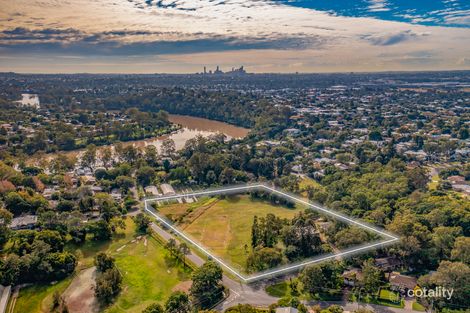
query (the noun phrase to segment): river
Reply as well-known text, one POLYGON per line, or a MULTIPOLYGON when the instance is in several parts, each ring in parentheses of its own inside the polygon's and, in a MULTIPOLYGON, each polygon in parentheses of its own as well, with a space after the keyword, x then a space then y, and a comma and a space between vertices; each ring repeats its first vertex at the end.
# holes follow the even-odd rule
POLYGON ((160 148, 162 142, 168 138, 172 139, 175 143, 176 149, 179 150, 183 148, 187 140, 194 138, 199 135, 206 137, 219 133, 222 133, 226 135, 227 139, 236 138, 243 138, 248 134, 249 129, 236 126, 222 122, 197 117, 169 114, 169 121, 182 126, 180 130, 172 134, 168 135, 130 142, 124 143, 124 145, 131 144, 137 147, 144 147, 150 145, 154 145, 158 148, 160 148))
MULTIPOLYGON (((135 141, 123 142, 123 146, 130 145, 141 148, 150 145, 155 145, 159 150, 163 141, 168 138, 172 139, 175 143, 176 149, 179 150, 183 148, 187 140, 194 138, 199 135, 206 137, 219 133, 222 133, 226 135, 227 139, 236 138, 242 138, 246 136, 250 130, 245 128, 239 127, 226 123, 197 117, 177 115, 170 114, 169 117, 170 122, 181 125, 181 129, 171 134, 163 136, 144 139, 135 141)), ((84 150, 82 149, 65 152, 66 155, 71 155, 79 157, 84 150)), ((47 155, 47 159, 52 159, 57 153, 52 153, 47 155)), ((106 146, 100 146, 98 149, 106 146)))

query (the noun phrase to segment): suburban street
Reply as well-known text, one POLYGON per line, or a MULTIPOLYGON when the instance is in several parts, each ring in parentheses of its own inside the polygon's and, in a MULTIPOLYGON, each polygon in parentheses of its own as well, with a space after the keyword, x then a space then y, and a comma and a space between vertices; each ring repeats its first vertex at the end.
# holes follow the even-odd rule
MULTIPOLYGON (((224 275, 223 278, 223 283, 230 291, 229 297, 215 307, 216 310, 221 311, 238 304, 248 304, 259 307, 265 307, 277 302, 280 299, 268 295, 265 291, 265 286, 266 282, 260 281, 254 284, 243 284, 224 275)), ((359 307, 373 310, 379 313, 412 313, 417 311, 383 306, 371 304, 361 304, 342 301, 336 302, 316 301, 305 303, 312 306, 318 304, 322 307, 327 307, 334 304, 342 306, 345 311, 353 311, 358 309, 359 307)), ((179 244, 180 242, 178 238, 177 238, 152 221, 151 226, 153 231, 166 241, 172 238, 179 244)), ((198 267, 204 264, 205 260, 192 251, 186 258, 198 267)))

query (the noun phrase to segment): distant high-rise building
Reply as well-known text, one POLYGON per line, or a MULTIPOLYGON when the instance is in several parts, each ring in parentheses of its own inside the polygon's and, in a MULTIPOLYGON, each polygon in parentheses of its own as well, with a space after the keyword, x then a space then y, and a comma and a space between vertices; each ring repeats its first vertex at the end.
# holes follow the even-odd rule
POLYGON ((214 74, 223 74, 223 70, 222 72, 217 64, 216 71, 215 69, 214 74))
POLYGON ((246 72, 244 68, 244 66, 242 66, 239 68, 232 67, 231 71, 227 72, 223 72, 220 68, 221 67, 217 65, 215 70, 213 71, 211 70, 207 71, 207 67, 205 65, 204 67, 203 74, 209 74, 209 75, 213 74, 217 74, 222 75, 220 74, 233 75, 241 75, 246 74, 246 72))

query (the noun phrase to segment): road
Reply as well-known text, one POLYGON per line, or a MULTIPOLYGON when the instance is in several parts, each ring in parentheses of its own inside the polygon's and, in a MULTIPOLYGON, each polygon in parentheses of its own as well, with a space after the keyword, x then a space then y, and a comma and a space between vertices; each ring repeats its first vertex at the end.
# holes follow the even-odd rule
MULTIPOLYGON (((259 307, 266 307, 278 301, 280 299, 268 295, 265 291, 266 282, 261 281, 251 284, 243 284, 225 275, 223 277, 223 284, 230 290, 230 294, 228 298, 213 309, 219 311, 223 311, 230 307, 239 304, 250 304, 259 307)), ((345 311, 349 311, 353 312, 359 308, 367 308, 379 313, 419 313, 418 311, 408 310, 371 304, 362 304, 347 302, 319 302, 317 301, 305 303, 311 306, 319 304, 323 307, 327 307, 333 304, 341 305, 345 311)), ((172 238, 179 244, 179 239, 155 223, 152 222, 150 226, 154 232, 158 234, 161 238, 167 241, 172 238)), ((187 258, 189 260, 195 265, 199 267, 203 265, 206 261, 202 258, 191 251, 187 258)))
MULTIPOLYGON (((277 302, 278 298, 273 297, 267 294, 264 289, 265 285, 261 283, 246 285, 234 280, 224 275, 223 278, 223 283, 230 291, 230 296, 222 303, 216 307, 217 310, 222 311, 237 304, 252 304, 258 306, 268 306, 273 303, 277 302)), ((166 241, 173 237, 179 245, 179 240, 167 231, 155 223, 151 223, 152 230, 158 234, 162 238, 166 241)), ((187 259, 198 267, 202 266, 207 261, 192 252, 187 257, 187 259)))

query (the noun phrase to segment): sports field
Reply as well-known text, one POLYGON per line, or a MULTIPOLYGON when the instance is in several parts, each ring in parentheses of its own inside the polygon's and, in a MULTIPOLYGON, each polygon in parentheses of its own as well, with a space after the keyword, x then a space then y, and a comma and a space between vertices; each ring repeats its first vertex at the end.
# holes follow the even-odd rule
POLYGON ((215 198, 203 198, 196 202, 191 204, 179 203, 164 205, 158 208, 159 212, 164 215, 173 220, 180 229, 202 244, 216 255, 228 262, 235 268, 241 271, 245 271, 245 264, 250 250, 251 234, 251 230, 254 216, 263 217, 270 213, 274 214, 278 217, 291 219, 304 208, 296 208, 292 209, 279 205, 274 205, 266 201, 260 200, 253 200, 247 195, 231 195, 221 199, 215 198))

